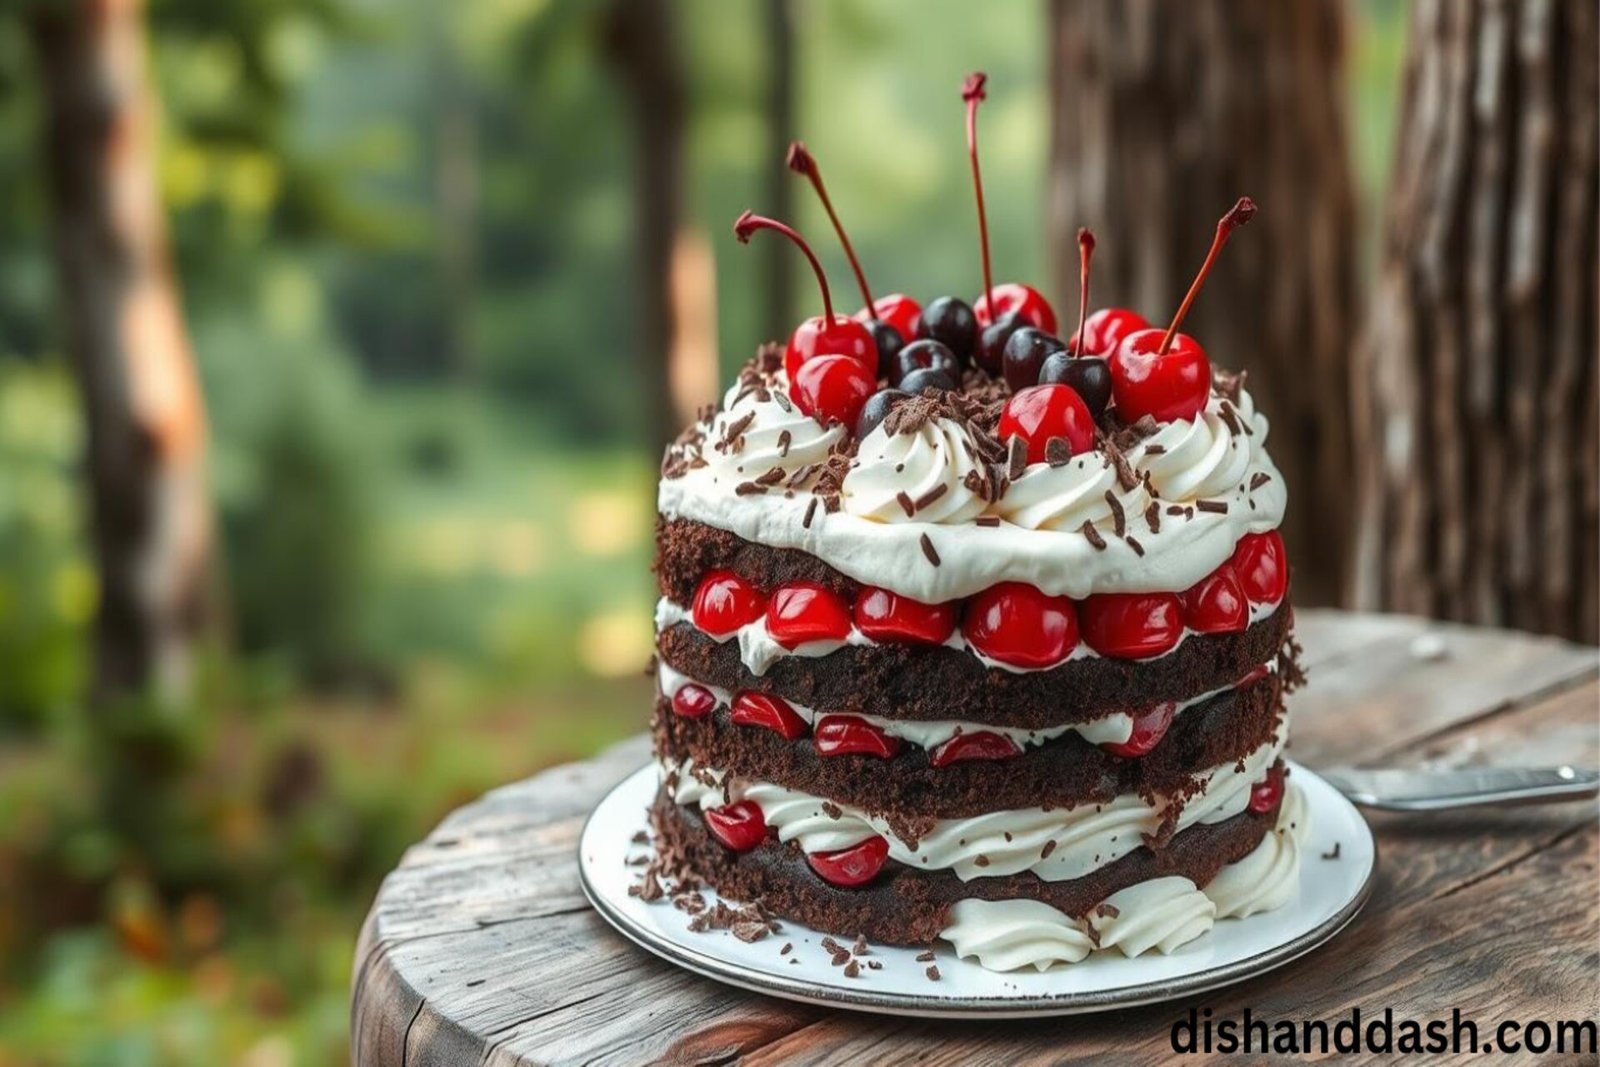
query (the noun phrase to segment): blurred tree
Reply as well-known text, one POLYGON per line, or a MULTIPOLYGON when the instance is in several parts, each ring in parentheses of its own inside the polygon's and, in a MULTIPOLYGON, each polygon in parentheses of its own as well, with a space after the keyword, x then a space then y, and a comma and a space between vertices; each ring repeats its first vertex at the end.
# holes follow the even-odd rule
MULTIPOLYGON (((790 0, 765 0, 766 65, 768 81, 765 109, 768 143, 765 162, 762 212, 780 219, 794 220, 794 177, 786 166, 787 146, 794 136, 795 118, 795 39, 790 0)), ((793 327, 794 253, 781 242, 765 242, 761 253, 765 256, 763 337, 785 337, 793 327)))
POLYGON ((1348 366, 1357 301, 1355 197, 1343 112, 1344 4, 1337 0, 1282 3, 1277 0, 1055 0, 1051 7, 1053 113, 1049 205, 1058 292, 1076 294, 1078 265, 1075 230, 1087 224, 1101 237, 1091 289, 1095 306, 1127 305, 1163 323, 1176 307, 1210 244, 1217 218, 1241 195, 1252 195, 1263 209, 1249 230, 1229 246, 1185 326, 1217 363, 1251 371, 1250 390, 1272 418, 1273 455, 1296 494, 1283 528, 1294 564, 1298 599, 1326 603, 1339 595, 1345 564, 1353 469, 1348 424, 1348 366))
POLYGON ((186 695, 195 644, 211 617, 212 521, 203 467, 206 434, 203 406, 169 256, 166 228, 155 179, 155 104, 149 87, 141 0, 78 0, 34 5, 31 15, 46 101, 45 136, 61 299, 70 351, 83 399, 88 439, 88 467, 99 590, 95 645, 95 694, 100 701, 151 695, 180 700, 186 695))
POLYGON ((1376 293, 1355 376, 1360 505, 1353 592, 1357 604, 1540 630, 1594 641, 1600 634, 1597 580, 1597 340, 1597 259, 1600 37, 1594 0, 1432 1, 1414 6, 1397 144, 1376 293))

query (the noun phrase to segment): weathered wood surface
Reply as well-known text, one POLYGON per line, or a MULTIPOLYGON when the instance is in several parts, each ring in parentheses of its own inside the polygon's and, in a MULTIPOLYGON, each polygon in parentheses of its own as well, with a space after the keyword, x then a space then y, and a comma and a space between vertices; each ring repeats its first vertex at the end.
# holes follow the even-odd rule
MULTIPOLYGON (((410 1065, 678 1062, 1010 1062, 1168 1062, 1170 1025, 1194 1006, 1234 1019, 1245 1005, 1265 1019, 1341 1018, 1351 1008, 1428 1019, 1459 1009, 1488 1037, 1501 1019, 1594 1019, 1600 1012, 1600 837, 1593 803, 1412 818, 1378 817, 1379 879, 1373 898, 1355 924, 1322 950, 1265 977, 1188 1001, 1044 1023, 937 1024, 810 1008, 735 990, 681 971, 630 945, 587 907, 576 877, 576 841, 586 813, 609 787, 648 758, 646 738, 636 737, 587 762, 564 766, 496 791, 454 814, 409 853, 384 885, 363 930, 355 962, 352 1049, 357 1065, 410 1065)), ((1406 618, 1303 612, 1300 627, 1313 684, 1295 698, 1294 756, 1305 762, 1594 765, 1600 761, 1600 659, 1595 650, 1553 640, 1406 618)))

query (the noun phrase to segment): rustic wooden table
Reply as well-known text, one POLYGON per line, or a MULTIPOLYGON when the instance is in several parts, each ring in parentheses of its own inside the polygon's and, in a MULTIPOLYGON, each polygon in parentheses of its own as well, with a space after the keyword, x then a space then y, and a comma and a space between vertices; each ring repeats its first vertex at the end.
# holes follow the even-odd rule
MULTIPOLYGON (((1233 1018, 1246 1006, 1267 1019, 1342 1018, 1352 1007, 1427 1020, 1461 1009, 1488 1038, 1501 1020, 1595 1019, 1600 1012, 1600 835, 1594 803, 1373 820, 1381 848, 1377 886, 1363 914, 1331 944, 1280 970, 1198 999, 1049 1022, 942 1024, 813 1008, 736 990, 677 969, 625 941, 588 907, 579 885, 575 846, 585 815, 611 786, 648 759, 647 738, 637 737, 588 762, 563 766, 499 790, 456 812, 408 854, 385 882, 365 924, 355 958, 351 1049, 360 1066, 609 1062, 939 1062, 1058 1062, 1075 1059, 1162 1063, 1170 1057, 1170 1027, 1194 1005, 1233 1018)), ((1404 764, 1595 765, 1600 759, 1600 688, 1596 650, 1525 635, 1390 617, 1307 611, 1298 623, 1312 684, 1294 697, 1293 754, 1304 763, 1404 764)))

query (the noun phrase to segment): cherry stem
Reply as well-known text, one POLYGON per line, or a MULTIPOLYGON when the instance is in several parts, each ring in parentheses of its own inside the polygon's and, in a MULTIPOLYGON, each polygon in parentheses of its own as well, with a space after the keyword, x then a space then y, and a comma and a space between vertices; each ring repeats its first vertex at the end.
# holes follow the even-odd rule
POLYGON ((741 243, 747 243, 754 232, 761 229, 770 229, 782 234, 795 244, 806 256, 813 270, 819 285, 824 305, 825 320, 831 327, 836 320, 831 299, 831 293, 821 264, 805 240, 796 230, 781 222, 746 210, 736 221, 734 228, 735 235, 741 243))
POLYGON ((789 169, 808 178, 816 192, 838 236, 864 298, 869 314, 873 312, 874 302, 864 272, 848 237, 826 191, 817 163, 801 141, 794 141, 789 148, 786 162, 789 169))
POLYGON ((1095 239, 1089 228, 1079 228, 1077 236, 1080 253, 1080 302, 1075 355, 1081 357, 1087 354, 1084 349, 1090 273, 1090 264, 1095 245, 1095 239))
POLYGON ((992 321, 998 317, 992 299, 992 281, 990 255, 984 198, 978 155, 976 121, 978 104, 986 98, 986 73, 975 72, 966 78, 962 91, 962 97, 966 104, 966 133, 976 198, 981 250, 985 301, 992 321))
POLYGON ((1180 325, 1208 274, 1218 254, 1234 230, 1250 221, 1256 213, 1258 207, 1250 197, 1241 197, 1236 203, 1218 222, 1213 240, 1208 254, 1162 339, 1157 355, 1165 355, 1180 325))

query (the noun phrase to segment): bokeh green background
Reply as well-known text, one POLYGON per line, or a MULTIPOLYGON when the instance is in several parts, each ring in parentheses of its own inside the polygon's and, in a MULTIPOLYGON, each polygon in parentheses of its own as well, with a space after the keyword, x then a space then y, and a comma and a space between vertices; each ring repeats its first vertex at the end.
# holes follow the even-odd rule
MULTIPOLYGON (((152 0, 148 19, 161 109, 160 178, 213 432, 211 472, 223 543, 232 653, 207 663, 197 707, 111 728, 85 715, 89 625, 97 602, 81 483, 83 430, 63 354, 40 145, 41 97, 21 9, 0 11, 0 1064, 316 1064, 345 1062, 350 959, 360 919, 384 872, 445 812, 491 786, 594 750, 645 725, 652 591, 648 568, 654 478, 636 362, 632 145, 624 95, 602 52, 600 4, 562 0, 152 0), (108 747, 159 738, 166 782, 108 819, 95 789, 108 747), (440 203, 439 174, 465 151, 477 191, 466 214, 440 203), (471 282, 446 284, 447 261, 466 247, 471 282)), ((879 287, 928 296, 977 290, 977 256, 957 86, 966 70, 988 70, 984 167, 1000 273, 1039 281, 1048 99, 1042 3, 796 0, 797 119, 879 287)), ((739 209, 764 207, 766 46, 760 5, 689 0, 675 9, 690 93, 687 210, 715 254, 718 344, 726 371, 760 341, 761 273, 728 231, 739 209)), ((1382 185, 1390 145, 1403 30, 1399 3, 1370 0, 1353 6, 1350 117, 1361 187, 1370 205, 1382 185)), ((826 239, 825 220, 801 188, 801 226, 826 239)), ((849 276, 831 240, 818 245, 843 293, 849 276)), ((809 274, 797 271, 796 308, 812 307, 809 274)))

